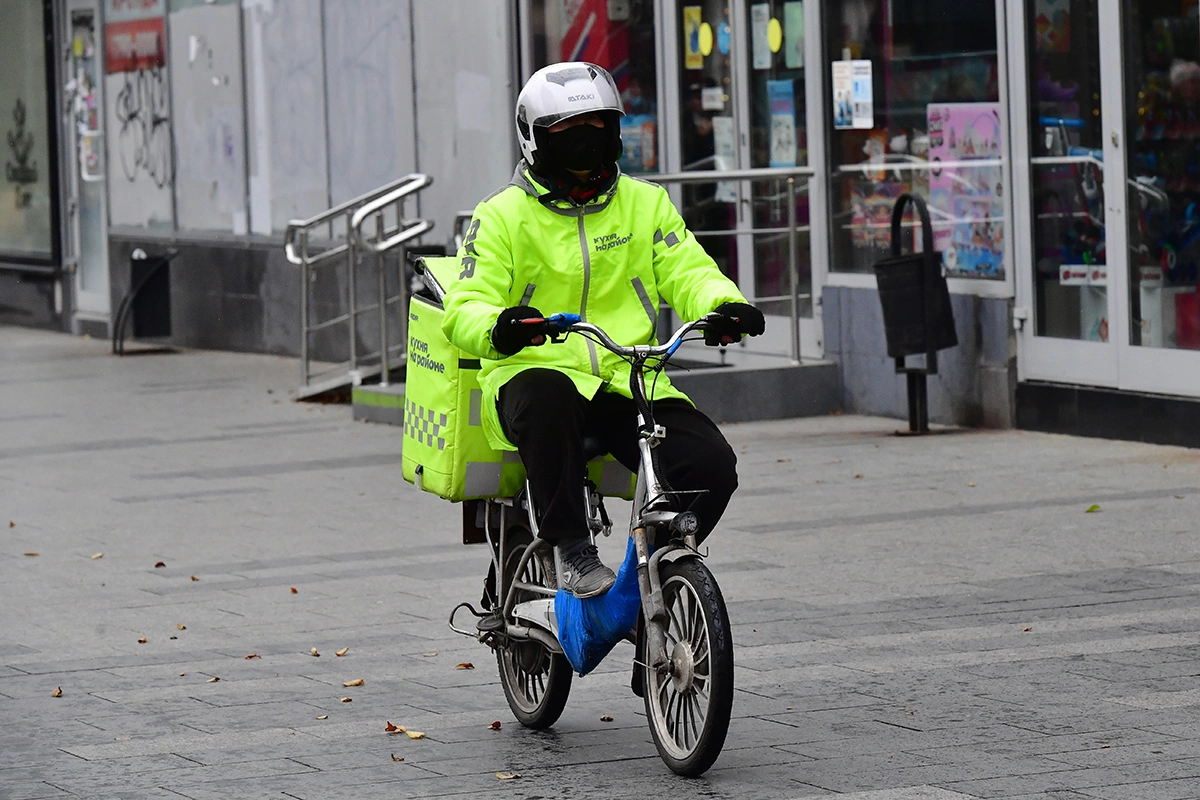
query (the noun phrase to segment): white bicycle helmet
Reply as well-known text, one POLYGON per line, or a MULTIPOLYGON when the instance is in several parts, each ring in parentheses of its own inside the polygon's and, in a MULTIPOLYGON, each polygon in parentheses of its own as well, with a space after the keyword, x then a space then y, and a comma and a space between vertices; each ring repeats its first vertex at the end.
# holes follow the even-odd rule
POLYGON ((615 134, 616 147, 611 159, 614 163, 620 156, 619 126, 617 120, 624 115, 623 105, 614 80, 604 68, 585 62, 563 62, 544 67, 533 74, 520 92, 516 108, 516 123, 518 139, 523 157, 533 167, 541 166, 537 155, 548 128, 558 122, 584 114, 600 112, 614 115, 610 124, 616 127, 615 134))

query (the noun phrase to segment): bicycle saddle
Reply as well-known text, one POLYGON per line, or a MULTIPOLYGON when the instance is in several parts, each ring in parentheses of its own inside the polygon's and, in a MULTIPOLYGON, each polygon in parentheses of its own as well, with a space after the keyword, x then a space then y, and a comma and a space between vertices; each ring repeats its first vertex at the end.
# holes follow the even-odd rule
POLYGON ((583 448, 585 461, 590 461, 607 455, 607 450, 598 438, 590 436, 585 436, 583 440, 583 448))

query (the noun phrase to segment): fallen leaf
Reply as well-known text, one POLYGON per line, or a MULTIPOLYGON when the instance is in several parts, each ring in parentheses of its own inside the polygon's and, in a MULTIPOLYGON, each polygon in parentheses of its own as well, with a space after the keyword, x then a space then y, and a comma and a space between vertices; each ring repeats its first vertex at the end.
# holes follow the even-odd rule
POLYGON ((244 660, 260 659, 261 657, 259 654, 253 653, 244 657, 244 660))
POLYGON ((161 561, 155 563, 154 567, 157 568, 162 568, 166 567, 165 563, 161 561))
POLYGON ((61 697, 63 693, 61 687, 58 687, 50 693, 50 696, 56 698, 61 697))
POLYGON ((1101 749, 1107 749, 1111 747, 1111 745, 1109 744, 1102 744, 1101 747, 1101 749))
POLYGON ((148 638, 144 637, 137 639, 138 644, 143 644, 148 642, 148 638))
POLYGON ((194 575, 191 575, 193 576, 190 576, 190 580, 194 582, 198 582, 202 579, 194 575))
POLYGON ((169 636, 169 640, 177 640, 178 638, 177 636, 173 635, 171 636, 169 636))
POLYGON ((1180 499, 1180 500, 1184 499, 1185 496, 1183 495, 1174 495, 1174 499, 1180 499))
POLYGON ((469 662, 461 662, 455 666, 455 670, 470 670, 474 669, 473 663, 469 662))
POLYGON ((314 647, 310 649, 310 651, 311 655, 315 657, 319 657, 320 655, 319 651, 314 647))
POLYGON ((298 594, 298 590, 294 587, 290 587, 290 593, 293 594, 298 594))
POLYGON ((177 629, 181 631, 186 630, 186 626, 185 625, 181 623, 177 623, 177 629))
POLYGON ((392 761, 397 762, 402 762, 404 761, 404 757, 399 757, 397 756, 393 753, 391 756, 392 761))
POLYGON ((92 555, 90 558, 94 560, 99 559, 103 557, 103 552, 99 552, 92 555))
POLYGON ((969 487, 974 488, 978 485, 976 483, 972 482, 971 482, 967 484, 968 486, 969 487))
POLYGON ((389 721, 386 721, 385 732, 391 733, 395 733, 402 732, 403 728, 398 727, 389 721))
POLYGON ((344 656, 348 653, 349 647, 345 647, 335 652, 335 656, 340 657, 344 656))
POLYGON ((501 722, 497 720, 492 722, 488 727, 492 730, 500 730, 502 726, 501 722))
POLYGON ((343 687, 355 687, 364 685, 364 680, 360 678, 361 679, 354 679, 343 683, 343 687))
POLYGON ((339 700, 343 703, 348 703, 352 702, 352 698, 348 697, 343 697, 339 700))
POLYGON ((401 729, 410 739, 418 740, 426 737, 426 734, 424 732, 412 731, 401 729))
POLYGON ((186 672, 183 672, 179 673, 180 678, 181 677, 186 676, 186 672))
POLYGON ((776 463, 790 463, 791 459, 789 458, 778 458, 776 463))
POLYGON ((862 479, 864 475, 860 474, 855 474, 854 478, 857 479, 862 479))
POLYGON ((1023 632, 1030 632, 1034 629, 1031 627, 1027 627, 1023 629, 1023 632))
POLYGON ((498 779, 503 780, 509 780, 516 779, 521 777, 521 775, 517 773, 508 773, 496 772, 495 774, 498 779))
POLYGON ((600 717, 600 721, 605 722, 610 722, 614 719, 611 715, 605 714, 600 717))
POLYGON ((752 629, 753 632, 759 632, 759 629, 752 629))
POLYGON ((1101 506, 1098 504, 1093 504, 1086 509, 1085 513, 1093 513, 1101 511, 1101 506))
POLYGON ((219 682, 220 678, 216 676, 212 677, 206 681, 208 683, 212 683, 219 682))
POLYGON ((31 552, 26 552, 22 555, 29 557, 36 557, 40 556, 40 553, 35 551, 29 551, 31 552))
POLYGON ((324 720, 328 718, 328 715, 321 715, 315 718, 318 720, 324 720))
POLYGON ((439 653, 437 651, 434 651, 430 652, 422 653, 422 656, 428 658, 432 657, 436 657, 439 653))
POLYGON ((15 526, 15 522, 10 520, 9 525, 10 528, 14 528, 15 526))

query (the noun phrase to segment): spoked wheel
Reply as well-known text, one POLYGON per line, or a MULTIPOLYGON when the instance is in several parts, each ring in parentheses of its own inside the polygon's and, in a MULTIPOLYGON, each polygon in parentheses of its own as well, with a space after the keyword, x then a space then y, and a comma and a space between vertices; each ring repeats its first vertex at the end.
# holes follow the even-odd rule
MULTIPOLYGON (((553 653, 538 642, 510 640, 496 649, 500 680, 509 706, 517 720, 526 727, 540 729, 553 725, 561 715, 569 694, 572 677, 571 665, 562 654, 553 653)), ((555 588, 552 567, 553 562, 548 549, 531 558, 518 578, 521 582, 555 588)), ((532 540, 528 533, 516 531, 510 533, 512 544, 505 568, 506 577, 514 574, 526 545, 532 540)), ((537 598, 532 592, 517 596, 517 603, 537 598)))
POLYGON ((644 700, 652 734, 660 756, 673 772, 688 777, 701 775, 714 763, 724 744, 732 711, 734 666, 731 631, 722 595, 710 571, 698 560, 690 559, 663 564, 660 569, 663 597, 668 617, 666 639, 670 671, 644 670, 644 700))

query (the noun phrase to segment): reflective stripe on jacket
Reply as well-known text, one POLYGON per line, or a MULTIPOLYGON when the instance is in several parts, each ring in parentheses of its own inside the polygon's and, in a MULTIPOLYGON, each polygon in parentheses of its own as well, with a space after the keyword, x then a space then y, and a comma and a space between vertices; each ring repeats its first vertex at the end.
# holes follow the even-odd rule
MULTIPOLYGON (((545 314, 574 313, 605 330, 616 342, 626 346, 657 343, 657 313, 660 296, 685 320, 695 320, 725 302, 746 302, 736 285, 725 276, 688 230, 663 187, 620 174, 608 192, 579 207, 567 199, 544 205, 537 198, 549 191, 534 179, 522 161, 510 184, 478 205, 459 253, 460 275, 446 295, 443 331, 454 345, 482 359, 480 381, 484 391, 483 422, 491 445, 503 449, 516 449, 502 434, 495 404, 500 387, 523 370, 548 367, 568 375, 581 395, 590 399, 601 389, 629 397, 630 365, 582 336, 572 334, 563 342, 528 347, 506 358, 492 347, 491 332, 502 309, 529 304, 545 314)), ((663 373, 653 388, 654 398, 686 398, 663 373)))

